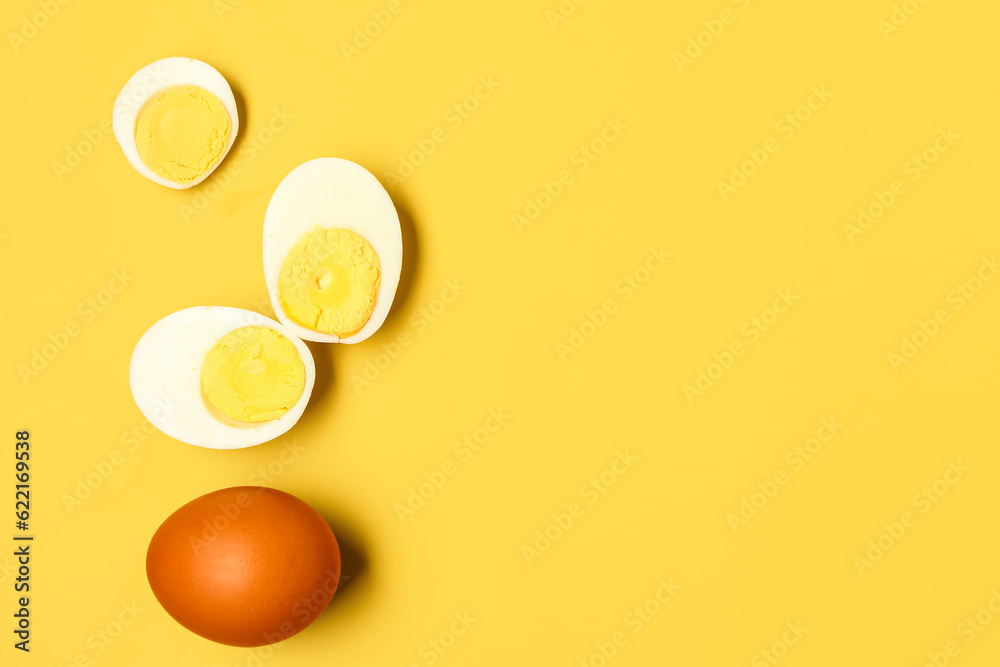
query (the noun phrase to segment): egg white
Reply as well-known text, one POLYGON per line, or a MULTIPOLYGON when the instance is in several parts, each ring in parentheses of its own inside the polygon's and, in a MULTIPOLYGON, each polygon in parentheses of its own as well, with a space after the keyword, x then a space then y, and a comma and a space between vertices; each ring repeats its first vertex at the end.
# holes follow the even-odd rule
POLYGON ((206 179, 224 159, 232 146, 238 133, 239 121, 235 99, 229 84, 219 72, 206 63, 186 57, 171 57, 156 61, 139 70, 123 87, 116 100, 113 113, 113 132, 127 160, 140 174, 161 185, 176 189, 187 189, 206 179), (218 97, 229 115, 231 123, 230 136, 222 156, 209 170, 189 183, 176 183, 163 178, 151 170, 140 158, 135 139, 135 127, 138 114, 147 101, 163 89, 182 85, 192 85, 201 87, 218 97))
POLYGON ((238 449, 261 444, 280 436, 290 429, 303 413, 315 383, 315 363, 307 346, 287 329, 268 317, 251 311, 231 307, 204 306, 185 309, 164 317, 145 332, 135 347, 130 363, 130 383, 133 396, 140 410, 151 423, 170 437, 190 444, 213 449, 238 449), (221 337, 244 326, 266 327, 277 331, 290 340, 298 351, 305 367, 305 386, 299 401, 281 417, 265 422, 237 426, 225 424, 211 414, 202 393, 200 379, 202 366, 208 353, 221 337))
POLYGON ((263 262, 266 285, 275 312, 280 322, 302 339, 319 342, 358 343, 370 337, 383 323, 387 316, 398 286, 402 263, 402 237, 398 214, 387 192, 372 174, 356 163, 341 158, 318 158, 302 164, 290 172, 280 183, 272 196, 265 214, 263 241, 263 262), (321 228, 342 228, 356 232, 370 243, 379 259, 381 279, 373 312, 363 328, 355 334, 343 338, 302 327, 291 320, 283 310, 278 290, 278 280, 284 260, 297 243, 317 226, 321 228))

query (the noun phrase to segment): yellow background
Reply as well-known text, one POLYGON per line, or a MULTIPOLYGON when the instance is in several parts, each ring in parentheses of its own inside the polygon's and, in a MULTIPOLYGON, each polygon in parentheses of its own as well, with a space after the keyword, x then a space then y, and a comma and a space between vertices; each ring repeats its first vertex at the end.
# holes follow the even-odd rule
POLYGON ((1000 656, 1000 619, 965 641, 957 626, 986 606, 999 580, 997 420, 1000 281, 991 281, 960 311, 947 296, 1000 249, 996 185, 1000 172, 1000 6, 985 2, 928 2, 888 35, 893 2, 703 1, 676 3, 588 1, 552 28, 556 0, 503 3, 411 1, 350 61, 342 50, 387 2, 68 2, 48 19, 35 1, 9 0, 2 10, 3 202, 0 249, 2 330, 5 534, 13 530, 13 434, 28 427, 33 441, 33 651, 13 650, 11 556, 0 557, 3 664, 196 665, 431 665, 427 645, 466 609, 477 620, 434 665, 580 665, 620 630, 628 637, 609 665, 751 665, 797 621, 809 631, 779 660, 781 665, 922 665, 955 640, 960 667, 993 665, 1000 656), (305 160, 328 155, 356 160, 383 180, 438 127, 447 138, 392 194, 403 218, 406 267, 390 319, 375 336, 358 346, 313 346, 321 379, 303 419, 283 439, 244 451, 209 451, 147 433, 127 385, 131 349, 147 327, 172 311, 199 304, 267 309, 260 248, 263 213, 280 178, 305 160), (211 490, 242 484, 271 464, 272 484, 319 508, 340 537, 351 579, 316 624, 270 653, 215 645, 180 628, 155 602, 144 575, 145 546, 160 522, 180 505, 211 490), (241 138, 216 174, 188 192, 159 187, 135 173, 103 126, 121 86, 138 68, 173 54, 203 59, 223 72, 241 101, 241 138), (780 148, 726 203, 716 184, 771 137, 780 148), (394 506, 449 459, 457 472, 403 524, 394 506), (853 244, 843 228, 899 178, 907 191, 853 244), (863 574, 853 560, 907 511, 917 523, 863 574), (736 533, 726 519, 778 470, 790 480, 736 533), (511 218, 565 169, 573 180, 531 225, 518 231, 511 218), (911 361, 895 370, 888 359, 940 308, 951 318, 911 361), (521 550, 575 501, 585 512, 530 565, 521 550), (637 634, 623 620, 670 578, 683 589, 637 634), (493 407, 511 417, 468 462, 455 455, 453 444, 482 425, 493 407), (736 341, 746 349, 703 395, 690 402, 682 390, 736 341), (904 175, 904 165, 949 127, 960 137, 917 182, 904 175), (785 288, 800 298, 754 343, 741 329, 785 288), (17 370, 72 321, 81 329, 36 377, 23 381, 17 370), (612 463, 619 449, 639 459, 591 505, 580 488, 612 463), (815 434, 824 417, 844 426, 799 472, 785 454, 815 434), (616 312, 565 362, 556 349, 609 298, 616 312), (912 500, 958 460, 970 470, 924 515, 912 500), (645 263, 651 245, 672 257, 628 301, 615 286, 645 263), (726 9, 734 20, 681 72, 674 58, 726 9), (813 85, 833 94, 790 139, 776 125, 808 101, 813 85), (618 118, 627 128, 582 172, 572 156, 618 118), (444 119, 449 109, 475 92, 481 76, 501 84, 456 128, 444 119), (78 305, 101 295, 117 269, 133 278, 90 322, 78 305), (78 506, 65 501, 113 456, 121 463, 78 506), (133 601, 143 611, 111 644, 97 639, 133 601), (467 288, 443 310, 436 302, 449 279, 467 288), (378 356, 405 332, 413 338, 390 364, 378 356), (81 145, 88 154, 67 174, 54 168, 81 145), (295 116, 280 133, 264 133, 277 110, 295 116), (354 382, 376 360, 384 367, 368 387, 354 382), (305 450, 281 464, 282 447, 293 440, 305 450), (421 308, 440 312, 423 327, 421 308))

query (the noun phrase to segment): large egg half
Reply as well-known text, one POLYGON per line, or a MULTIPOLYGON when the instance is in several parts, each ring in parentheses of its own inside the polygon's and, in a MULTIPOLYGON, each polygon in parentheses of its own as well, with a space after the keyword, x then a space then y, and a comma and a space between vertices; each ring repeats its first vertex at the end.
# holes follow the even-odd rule
POLYGON ((213 67, 203 62, 185 57, 170 57, 151 63, 134 74, 123 87, 115 102, 113 114, 113 132, 127 160, 141 174, 156 183, 175 189, 190 188, 207 178, 221 162, 232 146, 240 128, 236 103, 232 90, 225 78, 213 67), (139 130, 145 128, 144 113, 151 130, 162 135, 154 138, 158 141, 163 164, 178 175, 172 179, 152 160, 143 140, 136 137, 139 130), (219 136, 219 123, 228 120, 229 131, 225 136, 219 136), (195 96, 174 98, 178 91, 188 91, 195 96), (188 160, 191 164, 177 164, 181 159, 188 160), (149 165, 140 153, 146 153, 149 165))
POLYGON ((298 166, 283 179, 273 194, 266 211, 263 230, 263 263, 266 285, 275 313, 282 324, 302 339, 319 342, 358 343, 368 338, 382 325, 390 309, 399 281, 402 264, 402 237, 398 214, 388 193, 371 173, 356 163, 340 158, 318 158, 298 166), (319 230, 347 230, 362 237, 370 246, 378 260, 379 278, 377 290, 366 306, 371 312, 355 331, 337 333, 306 326, 286 309, 286 300, 283 296, 282 270, 294 249, 300 249, 302 241, 319 230))
MULTIPOLYGON (((186 443, 213 449, 237 449, 261 444, 280 436, 289 430, 303 413, 315 383, 315 363, 307 346, 289 330, 266 316, 239 308, 203 306, 185 309, 166 316, 148 329, 136 345, 130 363, 130 383, 133 396, 140 410, 153 425, 169 436, 186 443), (281 416, 253 421, 235 419, 211 402, 204 391, 203 369, 210 354, 225 337, 248 331, 247 326, 277 342, 281 350, 300 359, 304 376, 301 393, 292 405, 283 406, 281 416), (273 330, 281 339, 257 329, 273 330)), ((265 372, 268 359, 264 358, 259 367, 251 369, 258 374, 265 372)))

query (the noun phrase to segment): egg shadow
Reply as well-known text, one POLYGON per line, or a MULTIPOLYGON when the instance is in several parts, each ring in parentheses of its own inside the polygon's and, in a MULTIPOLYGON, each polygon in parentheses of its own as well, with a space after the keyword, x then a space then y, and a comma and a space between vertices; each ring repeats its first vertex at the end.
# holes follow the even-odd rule
MULTIPOLYGON (((335 386, 335 376, 333 360, 333 349, 335 344, 305 341, 314 359, 316 370, 316 377, 312 393, 310 397, 310 403, 318 403, 333 393, 335 386)), ((301 418, 305 420, 309 415, 308 409, 301 418)))
POLYGON ((341 575, 334 601, 344 599, 345 594, 352 595, 354 591, 364 587, 364 578, 360 582, 363 586, 359 586, 359 578, 365 576, 368 570, 368 559, 366 553, 360 543, 343 528, 328 521, 338 540, 341 558, 341 575))
POLYGON ((411 295, 417 278, 420 256, 419 240, 412 210, 402 194, 386 188, 397 212, 400 224, 402 247, 402 264, 399 282, 393 302, 385 321, 384 325, 394 326, 404 310, 404 306, 411 295))
POLYGON ((369 568, 369 557, 363 541, 354 530, 348 527, 348 522, 337 518, 337 513, 329 510, 320 503, 316 503, 310 500, 310 504, 320 513, 330 526, 338 542, 341 560, 341 571, 337 589, 329 605, 316 620, 316 624, 335 623, 332 619, 341 613, 349 613, 350 607, 363 602, 366 592, 371 590, 371 578, 369 568))
POLYGON ((237 111, 239 129, 237 134, 234 139, 233 144, 223 160, 217 165, 212 174, 195 188, 196 190, 207 183, 213 182, 219 173, 224 169, 226 164, 234 160, 237 152, 246 138, 246 129, 248 125, 248 112, 244 98, 239 87, 231 83, 232 79, 220 70, 220 74, 226 79, 232 91, 237 111))

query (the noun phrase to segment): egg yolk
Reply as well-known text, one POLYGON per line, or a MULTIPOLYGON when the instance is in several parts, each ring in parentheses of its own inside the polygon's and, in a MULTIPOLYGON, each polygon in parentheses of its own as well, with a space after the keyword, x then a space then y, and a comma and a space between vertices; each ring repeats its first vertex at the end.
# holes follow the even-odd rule
POLYGON ((237 329, 223 336, 208 353, 202 368, 201 383, 204 396, 209 403, 230 418, 243 422, 260 422, 275 419, 283 415, 296 404, 304 391, 305 369, 301 356, 293 343, 280 333, 270 328, 249 326, 237 329))
POLYGON ((231 130, 230 116, 218 97, 198 86, 186 85, 164 89, 149 99, 138 114, 135 129, 136 146, 142 162, 157 175, 169 181, 182 184, 191 182, 205 173, 219 161, 226 150, 231 130))
POLYGON ((278 279, 278 291, 282 308, 291 320, 304 327, 317 331, 342 337, 351 335, 361 330, 373 312, 380 285, 380 262, 373 248, 365 238, 350 230, 337 228, 323 229, 317 227, 300 240, 284 260, 278 279))

